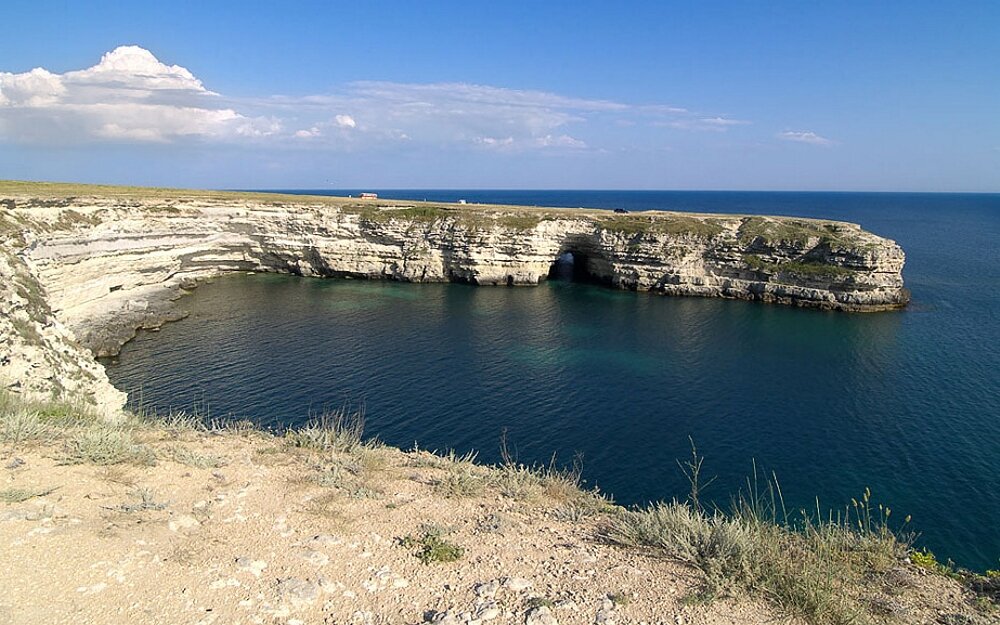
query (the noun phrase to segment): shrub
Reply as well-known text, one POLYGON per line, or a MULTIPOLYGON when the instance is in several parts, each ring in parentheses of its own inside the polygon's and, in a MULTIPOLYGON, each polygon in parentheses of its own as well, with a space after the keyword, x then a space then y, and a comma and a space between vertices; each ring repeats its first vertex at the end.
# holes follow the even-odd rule
POLYGON ((136 444, 131 433, 123 428, 100 426, 93 426, 85 429, 66 442, 63 463, 70 464, 90 463, 98 465, 110 465, 126 463, 148 465, 155 464, 155 456, 152 450, 143 445, 136 444))
POLYGON ((363 408, 353 412, 346 407, 338 410, 325 412, 318 417, 309 421, 305 427, 295 430, 290 430, 286 435, 287 440, 292 446, 326 452, 347 452, 356 450, 361 445, 365 422, 363 408))
POLYGON ((407 548, 419 547, 420 548, 413 554, 425 564, 454 562, 462 558, 464 554, 464 549, 456 544, 449 542, 442 537, 446 530, 436 526, 429 526, 424 528, 422 535, 418 538, 411 536, 406 536, 400 540, 400 544, 407 548))

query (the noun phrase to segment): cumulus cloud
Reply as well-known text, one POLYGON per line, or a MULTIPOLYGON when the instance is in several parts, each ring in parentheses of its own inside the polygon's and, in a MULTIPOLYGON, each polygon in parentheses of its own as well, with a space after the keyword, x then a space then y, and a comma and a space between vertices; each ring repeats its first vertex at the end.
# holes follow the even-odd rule
POLYGON ((301 129, 294 132, 293 136, 297 138, 304 139, 309 139, 317 137, 321 135, 321 131, 318 126, 314 126, 308 129, 301 129))
POLYGON ((337 114, 334 119, 334 123, 339 127, 342 128, 356 128, 357 125, 354 119, 349 115, 337 114))
POLYGON ((810 131, 783 131, 778 134, 778 137, 783 140, 804 143, 821 146, 830 146, 835 142, 810 131))
POLYGON ((38 68, 22 73, 0 72, 0 138, 22 142, 66 142, 96 140, 148 142, 166 142, 185 137, 219 139, 269 136, 279 131, 281 125, 279 120, 249 117, 219 103, 217 95, 209 91, 184 67, 162 64, 151 52, 136 46, 122 46, 104 55, 98 64, 86 69, 57 74, 38 68))

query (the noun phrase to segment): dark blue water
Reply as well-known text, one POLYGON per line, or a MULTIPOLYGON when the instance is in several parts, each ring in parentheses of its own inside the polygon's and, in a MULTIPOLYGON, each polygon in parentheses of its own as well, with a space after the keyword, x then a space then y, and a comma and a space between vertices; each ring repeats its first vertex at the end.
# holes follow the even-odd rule
POLYGON ((1000 195, 788 193, 485 191, 419 191, 380 191, 380 197, 532 204, 779 214, 847 220, 898 241, 908 253, 905 277, 914 299, 907 311, 875 314, 829 313, 734 301, 659 297, 560 281, 533 288, 392 284, 266 276, 233 276, 198 289, 186 302, 192 317, 130 342, 108 372, 120 389, 142 389, 142 400, 160 409, 189 409, 198 401, 215 416, 242 415, 269 424, 291 424, 324 407, 365 402, 369 433, 397 446, 480 451, 483 461, 497 460, 500 433, 505 428, 522 461, 547 461, 554 451, 567 462, 582 451, 586 478, 625 504, 686 495, 686 483, 674 460, 688 455, 691 435, 706 458, 705 473, 719 476, 708 493, 724 501, 752 469, 751 460, 777 473, 791 507, 840 507, 868 487, 900 517, 910 514, 923 544, 969 568, 996 568, 1000 559, 1000 247, 1000 195))

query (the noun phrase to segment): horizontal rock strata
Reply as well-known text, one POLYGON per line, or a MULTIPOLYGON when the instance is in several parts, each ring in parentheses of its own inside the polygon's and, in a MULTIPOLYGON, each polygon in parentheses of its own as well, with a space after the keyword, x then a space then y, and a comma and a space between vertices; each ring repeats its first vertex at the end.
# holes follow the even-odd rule
MULTIPOLYGON (((45 348, 72 354, 63 360, 84 362, 84 347, 98 355, 114 354, 140 327, 152 327, 184 315, 172 301, 202 280, 229 272, 279 272, 305 276, 386 279, 416 282, 456 281, 482 285, 536 285, 548 277, 557 258, 571 252, 578 275, 619 288, 666 294, 744 299, 831 310, 878 311, 902 307, 909 301, 901 276, 905 256, 899 245, 848 223, 794 218, 654 212, 619 214, 598 210, 459 205, 332 198, 0 183, 0 271, 4 272, 2 338, 5 357, 0 374, 25 385, 24 379, 62 381, 62 371, 45 364, 26 372, 20 346, 26 333, 11 320, 27 319, 36 326, 45 348), (22 294, 8 281, 15 273, 32 293, 22 294)), ((82 364, 77 367, 97 376, 96 386, 107 385, 100 368, 82 364)), ((103 403, 121 401, 106 392, 103 403)))

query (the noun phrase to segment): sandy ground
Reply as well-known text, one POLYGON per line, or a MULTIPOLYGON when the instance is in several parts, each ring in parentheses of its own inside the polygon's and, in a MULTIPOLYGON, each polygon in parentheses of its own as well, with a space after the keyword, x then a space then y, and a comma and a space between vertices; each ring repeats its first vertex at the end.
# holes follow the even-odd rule
MULTIPOLYGON (((753 601, 689 602, 699 579, 694 571, 642 552, 604 544, 599 538, 603 514, 583 516, 556 493, 541 493, 522 500, 491 486, 468 496, 445 497, 440 484, 477 470, 422 453, 383 448, 365 451, 347 462, 304 450, 290 450, 277 438, 259 434, 157 433, 155 466, 60 465, 58 445, 0 451, 0 490, 23 489, 39 494, 25 501, 0 503, 0 624, 255 624, 479 623, 549 625, 554 623, 745 624, 794 622, 753 601), (463 549, 458 561, 424 563, 415 555, 421 547, 403 538, 424 536, 428 531, 463 549)), ((980 623, 959 586, 908 568, 899 572, 905 618, 885 622, 940 623, 980 623)))

